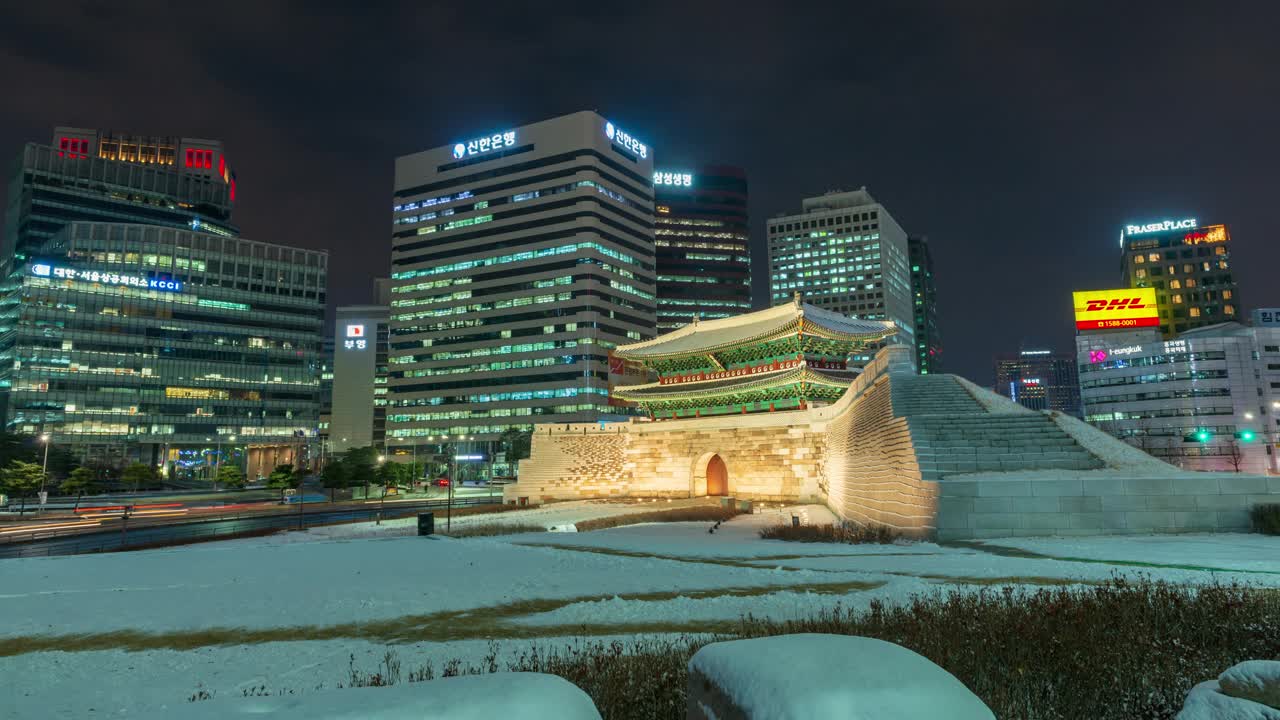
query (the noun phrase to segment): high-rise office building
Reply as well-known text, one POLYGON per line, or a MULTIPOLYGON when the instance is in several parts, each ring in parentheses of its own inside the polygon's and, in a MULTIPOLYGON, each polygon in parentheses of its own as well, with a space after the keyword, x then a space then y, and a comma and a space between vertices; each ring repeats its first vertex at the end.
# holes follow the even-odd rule
POLYGON ((134 136, 87 129, 57 127, 51 145, 26 144, 10 182, 2 258, 22 260, 29 248, 37 247, 72 221, 123 222, 191 229, 224 236, 238 236, 238 230, 230 223, 235 197, 235 177, 220 141, 173 137, 134 136))
POLYGON ((996 382, 994 391, 1028 408, 1036 410, 1053 410, 1079 417, 1081 413, 1080 390, 1074 355, 1054 353, 1051 349, 1031 348, 1022 350, 1018 353, 1001 356, 996 359, 995 370, 996 382))
POLYGON ((10 186, 2 257, 6 282, 0 313, 5 332, 0 338, 0 384, 5 424, 11 432, 42 433, 81 456, 153 463, 172 475, 207 478, 220 462, 237 462, 250 475, 265 474, 277 463, 305 461, 318 424, 320 341, 325 300, 327 254, 241 239, 231 220, 235 177, 218 141, 131 135, 57 127, 52 145, 27 144, 22 150, 10 186))
POLYGON ((1194 217, 1136 225, 1126 225, 1121 234, 1121 270, 1124 283, 1129 287, 1155 288, 1160 331, 1167 340, 1190 329, 1241 319, 1243 315, 1236 282, 1230 263, 1231 236, 1227 225, 1200 225, 1194 217))
POLYGON ((748 312, 751 307, 751 278, 747 200, 748 188, 746 174, 740 167, 708 166, 689 170, 656 170, 653 175, 656 209, 655 237, 657 265, 657 329, 661 334, 698 320, 718 319, 748 312))
POLYGON ((609 351, 618 344, 654 337, 655 295, 653 152, 628 128, 586 111, 459 141, 396 159, 392 226, 392 288, 387 442, 397 447, 409 443, 438 444, 443 436, 471 438, 478 443, 493 441, 509 427, 530 428, 534 422, 591 422, 624 417, 636 411, 609 403, 609 351))
POLYGON ((908 239, 914 313, 914 325, 917 363, 917 371, 921 374, 942 373, 942 343, 938 322, 937 293, 934 278, 933 262, 928 239, 923 236, 912 236, 908 239))
POLYGON ((51 435, 50 442, 72 447, 78 455, 136 460, 164 467, 172 477, 206 477, 211 465, 236 461, 250 476, 267 475, 275 464, 303 462, 317 428, 319 405, 318 371, 328 253, 169 228, 123 223, 73 222, 32 252, 11 279, 5 316, 9 330, 0 349, 0 378, 7 386, 6 426, 10 432, 51 435))
MULTIPOLYGON (((915 316, 909 262, 908 235, 885 208, 863 188, 853 192, 836 191, 803 200, 801 214, 777 216, 768 220, 770 291, 771 305, 790 302, 796 293, 815 306, 863 319, 890 320, 900 329, 895 341, 914 346, 915 316)), ((853 359, 858 364, 868 362, 876 349, 872 346, 853 359)))

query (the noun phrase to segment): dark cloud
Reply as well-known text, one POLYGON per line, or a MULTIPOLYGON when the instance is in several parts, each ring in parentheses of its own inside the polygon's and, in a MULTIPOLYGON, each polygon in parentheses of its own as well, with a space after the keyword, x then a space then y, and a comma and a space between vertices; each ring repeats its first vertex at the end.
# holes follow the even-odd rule
POLYGON ((0 116, 0 153, 13 153, 28 140, 47 141, 55 124, 220 138, 226 142, 240 179, 239 223, 248 237, 333 251, 332 300, 340 304, 369 300, 369 278, 387 272, 392 158, 488 130, 593 107, 637 130, 668 164, 718 162, 744 165, 750 174, 758 272, 764 280, 763 220, 798 208, 801 196, 867 185, 909 231, 929 234, 935 247, 950 368, 989 382, 991 355, 1029 339, 1070 347, 1069 290, 1117 283, 1117 228, 1127 221, 1185 214, 1231 224, 1246 305, 1280 305, 1268 274, 1280 258, 1273 207, 1280 161, 1280 47, 1270 35, 1280 10, 1267 3, 934 2, 813 4, 689 2, 617 4, 244 2, 209 4, 160 2, 28 4, 7 8, 0 30, 0 77, 6 78, 6 109, 0 116))

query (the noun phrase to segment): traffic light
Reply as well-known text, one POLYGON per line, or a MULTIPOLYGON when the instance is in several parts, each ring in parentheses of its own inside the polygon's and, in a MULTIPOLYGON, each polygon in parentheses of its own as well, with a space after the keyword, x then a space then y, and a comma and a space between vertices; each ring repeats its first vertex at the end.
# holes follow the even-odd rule
POLYGON ((1234 434, 1236 438, 1243 442, 1253 442, 1256 437, 1255 431, 1250 429, 1241 429, 1234 434))
POLYGON ((1191 442, 1208 443, 1212 438, 1212 433, 1205 429, 1201 428, 1194 431, 1184 436, 1184 442, 1191 442))

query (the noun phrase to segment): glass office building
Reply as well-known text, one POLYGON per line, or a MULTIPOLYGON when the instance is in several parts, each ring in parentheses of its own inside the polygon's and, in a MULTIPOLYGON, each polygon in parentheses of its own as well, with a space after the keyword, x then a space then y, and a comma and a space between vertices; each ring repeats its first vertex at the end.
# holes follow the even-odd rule
POLYGON ((268 474, 275 464, 305 461, 316 434, 320 401, 319 370, 328 254, 190 230, 126 223, 72 222, 30 252, 9 279, 0 352, 0 378, 8 388, 7 429, 12 432, 49 433, 53 443, 71 445, 77 453, 153 463, 176 478, 204 476, 216 462, 238 462, 250 477, 268 474))

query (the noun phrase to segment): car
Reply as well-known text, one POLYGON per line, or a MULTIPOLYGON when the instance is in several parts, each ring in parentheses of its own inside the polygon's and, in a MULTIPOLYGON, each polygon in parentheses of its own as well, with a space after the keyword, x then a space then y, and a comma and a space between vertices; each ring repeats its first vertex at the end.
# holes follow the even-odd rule
POLYGON ((434 484, 440 487, 448 487, 450 484, 450 479, 442 477, 434 481, 434 484))

